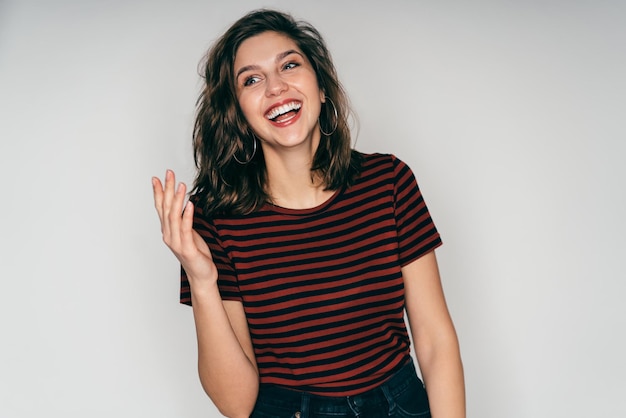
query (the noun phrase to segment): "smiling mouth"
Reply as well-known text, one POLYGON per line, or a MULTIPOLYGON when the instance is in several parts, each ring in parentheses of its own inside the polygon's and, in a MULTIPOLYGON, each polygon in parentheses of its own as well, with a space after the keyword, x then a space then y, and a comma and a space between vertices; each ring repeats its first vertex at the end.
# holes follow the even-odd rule
POLYGON ((301 108, 302 104, 299 102, 294 101, 283 105, 272 108, 269 112, 266 113, 265 117, 269 120, 276 123, 285 122, 291 119, 297 115, 301 108))

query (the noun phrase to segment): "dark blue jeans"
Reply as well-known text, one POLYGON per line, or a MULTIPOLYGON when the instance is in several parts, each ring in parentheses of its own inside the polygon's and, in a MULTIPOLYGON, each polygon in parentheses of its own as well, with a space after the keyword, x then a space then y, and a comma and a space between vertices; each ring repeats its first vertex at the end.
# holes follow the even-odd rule
POLYGON ((402 418, 411 417, 430 418, 430 413, 428 399, 423 383, 418 377, 412 361, 404 366, 387 381, 379 387, 358 395, 345 397, 336 397, 320 396, 288 389, 273 385, 261 385, 256 405, 251 418, 359 418, 378 418, 389 417, 402 418))

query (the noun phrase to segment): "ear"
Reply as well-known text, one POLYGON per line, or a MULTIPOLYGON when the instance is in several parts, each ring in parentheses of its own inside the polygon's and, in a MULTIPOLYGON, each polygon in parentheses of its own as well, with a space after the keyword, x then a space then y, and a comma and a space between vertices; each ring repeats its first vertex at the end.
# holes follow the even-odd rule
POLYGON ((325 103, 326 101, 326 95, 324 91, 320 89, 320 99, 321 103, 325 103))

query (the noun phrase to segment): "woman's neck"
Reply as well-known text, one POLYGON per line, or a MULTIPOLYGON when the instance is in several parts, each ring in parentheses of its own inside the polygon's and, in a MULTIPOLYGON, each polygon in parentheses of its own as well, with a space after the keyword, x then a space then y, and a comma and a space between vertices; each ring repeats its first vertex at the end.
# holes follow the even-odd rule
POLYGON ((317 173, 311 171, 313 156, 295 153, 286 158, 272 158, 266 159, 268 180, 268 192, 272 200, 271 203, 283 207, 293 209, 306 209, 318 206, 330 198, 334 192, 329 190, 325 190, 325 186, 317 173))

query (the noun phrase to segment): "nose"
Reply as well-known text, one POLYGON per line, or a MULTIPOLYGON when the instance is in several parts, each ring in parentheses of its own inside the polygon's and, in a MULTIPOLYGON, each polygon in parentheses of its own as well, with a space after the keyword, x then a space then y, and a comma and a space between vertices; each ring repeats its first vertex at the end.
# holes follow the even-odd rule
POLYGON ((266 83, 266 96, 277 96, 281 94, 286 91, 288 87, 284 80, 278 75, 271 75, 267 76, 266 83))

